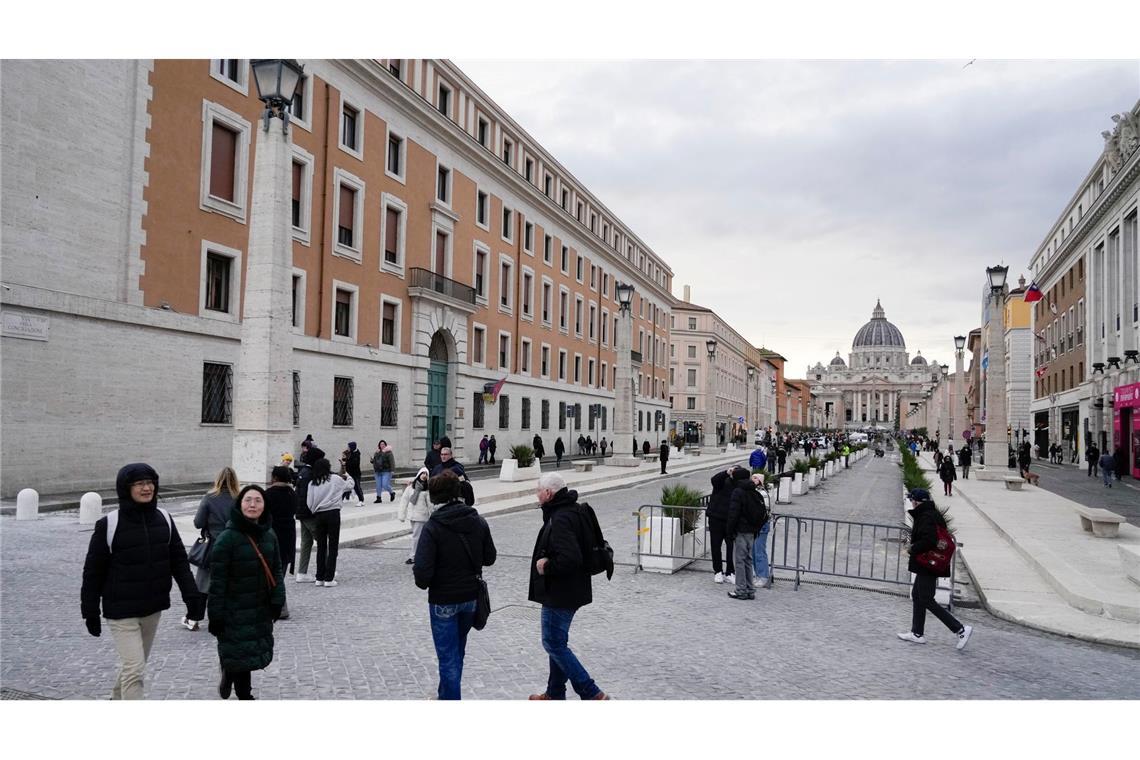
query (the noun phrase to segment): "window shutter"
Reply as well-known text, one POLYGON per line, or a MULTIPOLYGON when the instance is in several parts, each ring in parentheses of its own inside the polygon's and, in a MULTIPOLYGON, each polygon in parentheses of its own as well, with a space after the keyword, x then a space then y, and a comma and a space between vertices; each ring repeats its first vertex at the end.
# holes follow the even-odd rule
POLYGON ((210 194, 215 197, 223 199, 231 202, 235 202, 235 170, 237 143, 237 133, 216 122, 213 124, 212 139, 210 181, 210 194))
POLYGON ((303 170, 303 166, 299 163, 294 162, 292 165, 292 200, 298 202, 301 200, 301 187, 303 170))
POLYGON ((353 226, 355 191, 351 188, 341 184, 340 192, 339 225, 351 231, 353 226))
POLYGON ((398 230, 400 215, 398 210, 391 208, 387 208, 386 212, 385 247, 385 251, 395 256, 397 252, 398 230))

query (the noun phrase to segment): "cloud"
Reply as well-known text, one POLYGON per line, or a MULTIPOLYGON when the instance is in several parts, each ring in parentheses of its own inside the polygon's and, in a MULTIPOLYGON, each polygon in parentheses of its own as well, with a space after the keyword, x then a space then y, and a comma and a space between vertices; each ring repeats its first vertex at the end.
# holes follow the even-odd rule
POLYGON ((849 349, 851 340, 879 298, 912 352, 939 358, 952 356, 952 337, 978 325, 984 267, 1004 260, 1015 280, 1101 151, 1109 116, 1133 105, 1140 96, 1140 64, 1135 61, 978 61, 963 70, 961 61, 619 61, 497 62, 460 60, 457 64, 674 269, 675 295, 691 283, 695 302, 713 306, 742 335, 788 356, 790 374, 849 349))

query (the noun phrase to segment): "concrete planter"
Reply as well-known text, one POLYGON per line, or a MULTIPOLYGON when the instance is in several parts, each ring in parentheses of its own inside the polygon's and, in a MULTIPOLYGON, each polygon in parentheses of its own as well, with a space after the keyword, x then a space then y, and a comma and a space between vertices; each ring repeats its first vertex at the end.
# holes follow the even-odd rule
POLYGON ((808 489, 805 478, 807 476, 803 473, 796 472, 793 476, 793 485, 791 491, 792 495, 799 496, 804 495, 808 489))
POLYGON ((695 551, 697 536, 705 533, 703 514, 694 529, 686 533, 681 532, 682 522, 680 518, 670 517, 649 517, 648 522, 649 530, 639 538, 639 550, 641 567, 644 571, 670 574, 675 573, 695 561, 695 551), (682 555, 677 557, 668 555, 682 555))
POLYGON ((807 484, 809 489, 815 489, 819 484, 819 476, 816 468, 810 468, 807 477, 807 484))
POLYGON ((778 478, 778 487, 776 495, 776 503, 791 503, 792 499, 793 482, 793 478, 778 478))
POLYGON ((518 466, 518 461, 515 459, 505 459, 502 464, 499 477, 500 482, 515 482, 531 480, 537 480, 541 474, 541 466, 537 458, 532 466, 523 468, 518 466))

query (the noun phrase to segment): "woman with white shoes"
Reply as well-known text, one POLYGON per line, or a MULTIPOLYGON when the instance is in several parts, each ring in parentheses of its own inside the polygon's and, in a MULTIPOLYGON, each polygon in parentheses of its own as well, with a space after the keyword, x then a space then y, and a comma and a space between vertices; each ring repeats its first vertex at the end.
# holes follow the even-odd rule
POLYGON ((424 526, 429 519, 432 509, 427 491, 427 485, 429 478, 429 470, 425 467, 421 467, 413 481, 407 485, 401 495, 401 503, 398 514, 399 521, 404 522, 410 519, 412 528, 410 549, 405 564, 413 565, 417 545, 424 526))
POLYGON ((312 477, 306 497, 307 506, 313 515, 314 525, 313 533, 317 546, 316 586, 332 587, 338 585, 335 578, 341 520, 340 512, 343 492, 353 488, 355 481, 350 475, 345 474, 343 466, 340 474, 331 474, 331 463, 325 458, 321 458, 312 464, 312 477))
POLYGON ((937 603, 935 596, 938 577, 949 577, 949 570, 936 570, 923 561, 928 552, 940 547, 940 541, 939 532, 948 533, 949 529, 944 515, 936 506, 926 489, 911 489, 907 497, 914 506, 909 512, 912 517, 911 541, 909 549, 910 558, 908 568, 915 576, 912 592, 912 626, 909 632, 896 634, 900 640, 921 644, 925 644, 924 629, 926 612, 930 611, 958 638, 957 649, 961 650, 965 647, 972 633, 972 626, 964 625, 947 610, 937 603))
MULTIPOLYGON (((229 466, 222 468, 216 477, 212 488, 202 497, 193 521, 194 527, 205 531, 211 548, 225 528, 240 487, 236 472, 229 466)), ((210 566, 208 561, 197 568, 195 580, 200 592, 207 594, 210 583, 210 566)), ((184 617, 180 623, 189 630, 198 631, 200 622, 184 617)))

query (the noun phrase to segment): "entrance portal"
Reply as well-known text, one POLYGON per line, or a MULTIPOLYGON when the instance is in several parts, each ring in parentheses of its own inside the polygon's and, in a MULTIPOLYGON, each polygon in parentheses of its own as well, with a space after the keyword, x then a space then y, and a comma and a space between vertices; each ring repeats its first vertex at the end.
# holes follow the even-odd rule
POLYGON ((433 442, 445 435, 446 423, 444 415, 447 408, 447 394, 449 365, 447 345, 441 332, 437 332, 433 337, 429 350, 428 391, 427 405, 426 448, 430 450, 433 442))

